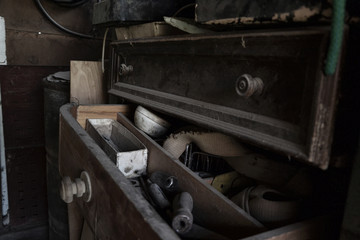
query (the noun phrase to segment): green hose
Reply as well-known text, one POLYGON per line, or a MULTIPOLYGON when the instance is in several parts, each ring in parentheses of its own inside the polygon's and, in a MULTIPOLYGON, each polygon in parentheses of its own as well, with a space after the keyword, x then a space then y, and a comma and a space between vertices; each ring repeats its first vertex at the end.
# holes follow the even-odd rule
POLYGON ((332 75, 334 74, 336 70, 337 62, 338 61, 342 43, 344 25, 345 9, 345 4, 346 0, 333 0, 333 13, 331 30, 330 45, 328 51, 327 58, 325 64, 325 68, 324 70, 326 75, 332 75))

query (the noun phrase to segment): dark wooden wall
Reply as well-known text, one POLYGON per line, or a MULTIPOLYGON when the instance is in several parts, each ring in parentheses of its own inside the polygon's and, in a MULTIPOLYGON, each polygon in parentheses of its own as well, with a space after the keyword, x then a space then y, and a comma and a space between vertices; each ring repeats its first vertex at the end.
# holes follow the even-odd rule
MULTIPOLYGON (((11 1, 0 1, 0 16, 5 17, 6 35, 6 50, 8 66, 0 66, 0 77, 2 100, 6 157, 7 163, 10 210, 10 226, 0 228, 0 240, 3 233, 47 225, 46 171, 44 129, 43 96, 42 79, 52 73, 62 70, 69 70, 69 60, 99 60, 101 56, 101 40, 82 39, 62 32, 55 27, 41 14, 33 0, 13 0, 11 1)), ((95 1, 90 1, 81 7, 73 8, 65 8, 57 5, 48 0, 41 0, 44 6, 55 20, 69 29, 90 35, 92 28, 91 20, 92 16, 92 6, 95 1)), ((32 236, 27 236, 29 240, 32 236)))

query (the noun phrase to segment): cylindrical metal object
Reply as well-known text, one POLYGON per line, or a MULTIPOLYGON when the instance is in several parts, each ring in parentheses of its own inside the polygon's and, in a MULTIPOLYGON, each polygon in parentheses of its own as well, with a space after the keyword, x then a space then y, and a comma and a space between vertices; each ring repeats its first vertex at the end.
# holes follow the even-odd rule
POLYGON ((70 94, 70 81, 57 78, 51 75, 44 79, 43 78, 44 94, 44 110, 45 132, 45 141, 47 165, 47 188, 48 206, 49 228, 49 240, 62 240, 69 239, 67 206, 61 199, 59 193, 59 188, 61 180, 58 167, 58 152, 59 120, 59 108, 63 105, 69 102, 70 94))

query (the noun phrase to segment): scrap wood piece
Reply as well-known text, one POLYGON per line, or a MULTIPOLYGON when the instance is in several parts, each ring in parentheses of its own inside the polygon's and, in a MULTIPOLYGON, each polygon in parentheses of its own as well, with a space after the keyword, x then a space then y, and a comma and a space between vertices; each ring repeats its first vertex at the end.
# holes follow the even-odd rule
POLYGON ((183 31, 189 33, 193 34, 208 33, 212 33, 213 31, 198 26, 192 21, 188 19, 180 18, 168 17, 164 17, 164 21, 170 25, 183 31))
POLYGON ((117 120, 117 113, 121 113, 128 117, 133 115, 133 107, 129 105, 122 104, 120 105, 81 105, 77 107, 76 114, 76 119, 83 128, 85 129, 86 123, 86 119, 97 119, 104 118, 117 120))
POLYGON ((103 75, 101 67, 101 62, 89 61, 71 61, 70 66, 71 73, 70 86, 70 101, 79 104, 98 104, 105 103, 105 96, 104 92, 105 88, 103 81, 103 75))

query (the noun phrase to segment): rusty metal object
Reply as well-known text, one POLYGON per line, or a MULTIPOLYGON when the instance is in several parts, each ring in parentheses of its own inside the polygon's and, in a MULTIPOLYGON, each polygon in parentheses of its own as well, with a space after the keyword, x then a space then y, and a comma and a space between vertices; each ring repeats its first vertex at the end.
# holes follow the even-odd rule
POLYGON ((182 192, 176 196, 173 202, 173 206, 174 216, 172 220, 172 226, 174 230, 178 233, 186 233, 191 230, 193 223, 193 217, 192 213, 193 205, 193 200, 191 195, 187 192, 182 192))
POLYGON ((156 114, 149 110, 141 106, 138 106, 135 111, 134 118, 135 126, 147 134, 152 137, 158 137, 163 136, 167 132, 170 127, 171 126, 169 122, 168 122, 157 114, 156 114))
POLYGON ((238 95, 243 96, 247 98, 252 96, 255 95, 259 95, 262 93, 264 85, 262 80, 260 78, 254 77, 254 79, 251 75, 247 74, 243 74, 237 79, 235 88, 238 95))

